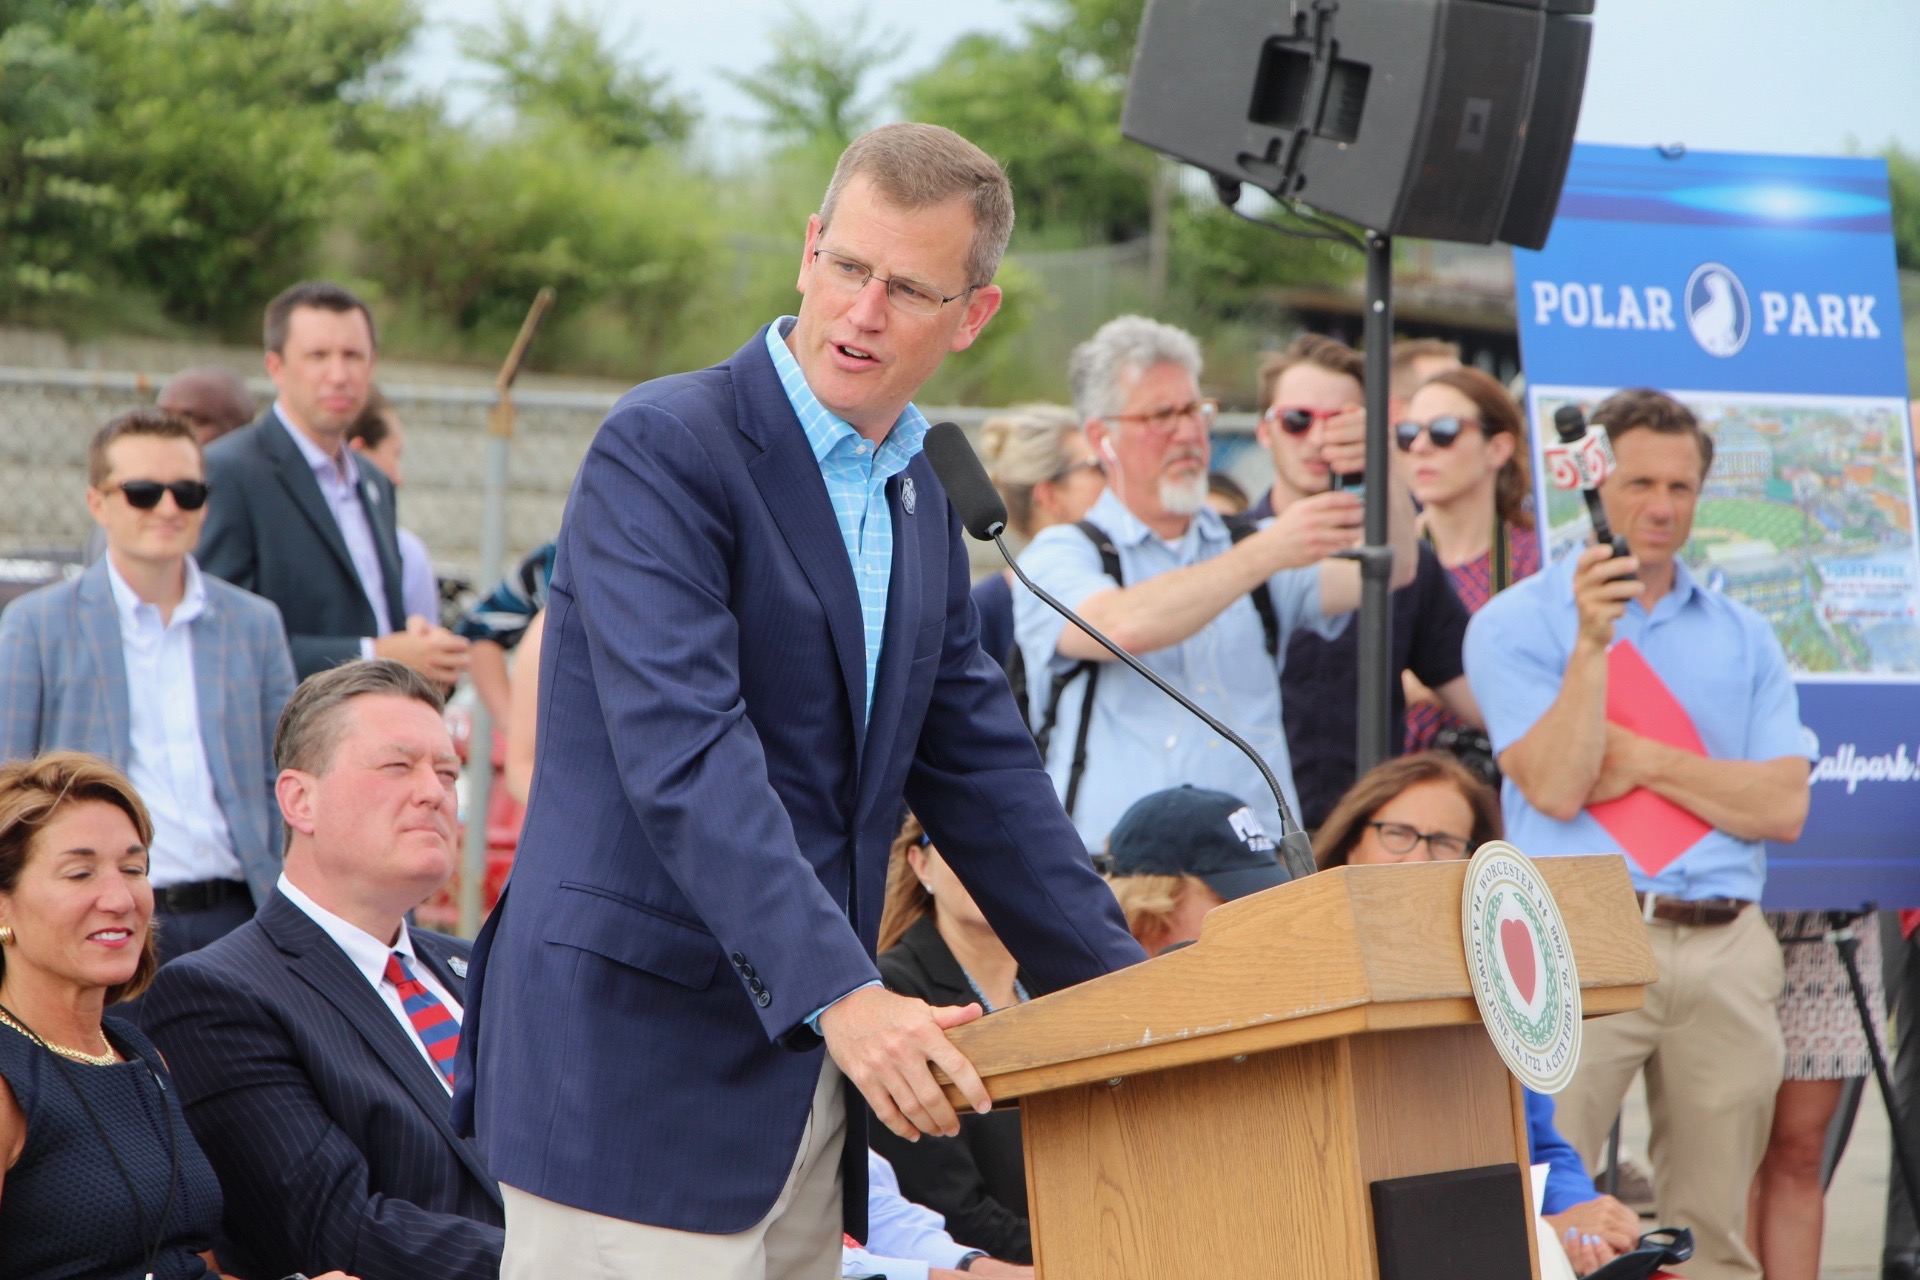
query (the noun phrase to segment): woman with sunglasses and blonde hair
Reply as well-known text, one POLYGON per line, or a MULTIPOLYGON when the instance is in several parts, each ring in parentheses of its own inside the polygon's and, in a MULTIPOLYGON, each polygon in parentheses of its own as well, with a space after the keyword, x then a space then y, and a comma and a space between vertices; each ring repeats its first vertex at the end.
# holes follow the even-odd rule
MULTIPOLYGON (((1495 378, 1470 366, 1435 374, 1415 391, 1394 432, 1408 486, 1421 506, 1420 529, 1450 577, 1454 592, 1470 612, 1476 612, 1494 595, 1541 568, 1541 553, 1532 509, 1526 426, 1518 405, 1495 378)), ((1411 752, 1428 748, 1444 730, 1465 728, 1457 717, 1427 700, 1409 707, 1406 747, 1411 752)))
MULTIPOLYGON (((1007 506, 1010 529, 1027 541, 1046 527, 1080 521, 1105 489, 1104 476, 1073 410, 1060 406, 1033 403, 987 418, 980 430, 978 448, 990 477, 1007 506)), ((981 647, 1006 669, 1014 647, 1013 575, 1008 569, 980 581, 974 588, 974 600, 981 617, 981 647)), ((1024 682, 1015 682, 1016 693, 1024 694, 1024 682)))

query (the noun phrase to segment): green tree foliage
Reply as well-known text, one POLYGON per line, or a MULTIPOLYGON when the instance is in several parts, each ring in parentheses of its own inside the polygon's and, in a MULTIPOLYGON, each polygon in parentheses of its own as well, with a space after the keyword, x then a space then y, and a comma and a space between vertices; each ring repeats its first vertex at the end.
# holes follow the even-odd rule
POLYGON ((530 300, 543 284, 555 285, 561 302, 540 349, 565 355, 581 366, 631 372, 649 369, 672 342, 691 299, 708 287, 705 276, 717 254, 706 213, 711 198, 705 186, 659 150, 608 149, 591 130, 550 122, 493 140, 451 130, 432 130, 399 147, 381 165, 366 223, 371 228, 358 269, 398 307, 397 331, 447 355, 496 354, 512 337, 530 300))
POLYGON ((18 315, 48 301, 131 292, 150 297, 171 318, 221 327, 257 311, 258 299, 306 267, 334 202, 342 143, 356 114, 373 108, 351 96, 409 39, 419 19, 412 0, 132 0, 116 4, 27 4, 0 38, 0 213, 7 239, 0 305, 18 315))
POLYGON ((1886 155, 1892 192, 1894 231, 1898 264, 1903 270, 1920 271, 1920 156, 1913 156, 1896 147, 1890 148, 1886 155))
POLYGON ((57 14, 44 12, 52 6, 9 6, 8 23, 0 34, 0 229, 7 251, 0 255, 0 305, 16 313, 51 299, 89 294, 99 285, 94 248, 111 220, 106 211, 116 197, 112 189, 86 180, 78 163, 93 114, 93 68, 87 58, 57 37, 57 14))
POLYGON ((843 149, 865 126, 872 116, 872 104, 861 100, 869 77, 878 69, 895 60, 905 48, 904 38, 888 32, 870 33, 870 15, 864 11, 843 28, 832 28, 789 2, 786 19, 770 34, 774 52, 766 64, 752 74, 722 73, 765 111, 764 127, 771 136, 786 142, 843 149))
POLYGON ((1190 311, 1232 317, 1251 313, 1254 318, 1271 319, 1273 291, 1280 288, 1328 284, 1352 276, 1359 256, 1347 246, 1290 238, 1238 218, 1223 207, 1185 201, 1176 203, 1172 215, 1170 277, 1190 311))
POLYGON ((1061 30, 1035 24, 1019 39, 981 33, 963 36, 934 67, 902 83, 901 100, 911 118, 948 126, 977 143, 1002 163, 1012 183, 1023 233, 1065 242, 1114 242, 1144 236, 1148 224, 1152 155, 1119 135, 1118 122, 1123 88, 1086 50, 1075 47, 1061 30))
POLYGON ((691 103, 671 92, 664 77, 649 74, 642 65, 623 57, 598 20, 563 5, 552 14, 543 30, 536 31, 526 18, 502 4, 493 28, 469 27, 460 34, 463 53, 494 70, 498 95, 527 122, 569 121, 606 145, 636 149, 685 140, 698 119, 691 103))

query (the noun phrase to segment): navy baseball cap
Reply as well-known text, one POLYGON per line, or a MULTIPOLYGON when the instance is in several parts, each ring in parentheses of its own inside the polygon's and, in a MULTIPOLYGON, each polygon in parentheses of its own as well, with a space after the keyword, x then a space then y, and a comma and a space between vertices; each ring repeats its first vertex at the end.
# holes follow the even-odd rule
POLYGON ((1228 902, 1290 881, 1290 875, 1277 859, 1276 844, 1248 805, 1238 797, 1219 791, 1184 786, 1155 792, 1134 803, 1110 831, 1107 860, 1115 875, 1193 875, 1201 880, 1228 902))

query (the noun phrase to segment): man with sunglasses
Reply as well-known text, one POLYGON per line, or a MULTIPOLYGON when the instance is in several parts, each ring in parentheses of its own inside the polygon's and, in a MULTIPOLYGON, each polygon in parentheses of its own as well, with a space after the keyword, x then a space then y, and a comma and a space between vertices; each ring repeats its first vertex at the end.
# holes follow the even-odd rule
MULTIPOLYGON (((1280 517, 1331 497, 1335 472, 1329 461, 1329 443, 1345 431, 1364 429, 1364 360, 1360 353, 1335 338, 1308 334, 1263 360, 1258 378, 1263 412, 1257 433, 1275 463, 1275 484, 1248 513, 1252 518, 1280 517)), ((1329 635, 1310 630, 1295 634, 1287 646, 1282 678, 1286 733, 1300 796, 1303 823, 1311 829, 1323 822, 1356 779, 1358 627, 1346 626, 1329 635)), ((1403 679, 1409 673, 1470 724, 1481 723, 1463 668, 1462 649, 1469 618, 1432 549, 1420 542, 1411 581, 1399 586, 1392 598, 1392 753, 1401 750, 1406 707, 1403 679)), ((1409 502, 1396 468, 1392 498, 1398 511, 1409 502)))
POLYGON ((246 922, 273 891, 280 867, 281 827, 275 800, 271 744, 277 720, 296 683, 280 615, 272 604, 201 571, 191 554, 201 533, 208 493, 201 447, 188 423, 155 408, 116 417, 89 444, 87 507, 106 535, 107 553, 80 576, 25 595, 0 614, 0 752, 11 761, 58 749, 82 750, 107 758, 129 775, 154 821, 150 869, 162 962, 201 948, 246 922))

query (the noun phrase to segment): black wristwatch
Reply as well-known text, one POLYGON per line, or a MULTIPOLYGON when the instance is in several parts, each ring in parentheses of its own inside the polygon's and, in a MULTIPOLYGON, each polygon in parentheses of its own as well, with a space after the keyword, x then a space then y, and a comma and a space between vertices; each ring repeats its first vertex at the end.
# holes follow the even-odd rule
POLYGON ((963 1272, 970 1271, 975 1262, 989 1256, 985 1251, 976 1250, 963 1255, 955 1264, 953 1269, 963 1272))

